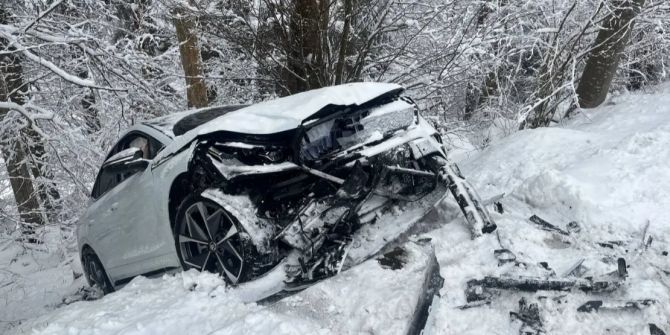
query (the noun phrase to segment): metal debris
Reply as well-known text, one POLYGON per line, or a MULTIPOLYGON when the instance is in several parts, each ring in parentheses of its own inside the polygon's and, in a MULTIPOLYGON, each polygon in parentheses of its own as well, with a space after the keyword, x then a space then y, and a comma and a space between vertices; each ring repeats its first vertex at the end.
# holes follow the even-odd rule
POLYGON ((569 236, 569 232, 566 231, 550 223, 536 215, 532 215, 529 219, 531 222, 539 226, 540 229, 547 231, 558 233, 562 235, 569 236))
POLYGON ((519 312, 510 312, 510 318, 513 320, 519 320, 522 324, 519 330, 519 335, 536 335, 545 333, 544 331, 542 322, 539 313, 539 309, 537 303, 528 304, 525 298, 521 298, 519 301, 519 312))
POLYGON ((659 327, 652 323, 649 323, 649 327, 650 335, 666 335, 666 333, 661 329, 659 327))
POLYGON ((657 301, 653 299, 643 299, 639 300, 628 300, 630 301, 620 300, 611 301, 595 300, 589 301, 578 307, 577 311, 582 312, 588 312, 604 310, 612 311, 635 310, 640 310, 644 308, 648 307, 657 303, 657 301))

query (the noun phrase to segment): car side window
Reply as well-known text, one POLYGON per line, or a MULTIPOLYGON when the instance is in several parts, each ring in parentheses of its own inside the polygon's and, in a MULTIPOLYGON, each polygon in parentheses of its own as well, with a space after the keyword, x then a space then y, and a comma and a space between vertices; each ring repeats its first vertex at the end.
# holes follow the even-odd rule
MULTIPOLYGON (((141 132, 132 132, 120 139, 119 141, 110 152, 106 159, 106 160, 115 154, 131 147, 135 147, 141 150, 143 154, 143 158, 150 160, 154 158, 163 147, 163 144, 159 141, 141 132)), ((95 200, 119 184, 124 180, 133 174, 125 174, 109 171, 103 168, 100 171, 97 177, 91 195, 95 200)))

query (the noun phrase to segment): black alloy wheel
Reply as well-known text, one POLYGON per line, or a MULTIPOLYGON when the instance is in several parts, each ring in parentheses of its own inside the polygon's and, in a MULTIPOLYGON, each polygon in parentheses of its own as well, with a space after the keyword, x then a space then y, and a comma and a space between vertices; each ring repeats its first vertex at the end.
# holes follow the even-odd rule
POLYGON ((245 261, 245 255, 250 256, 252 248, 249 244, 241 235, 242 230, 237 221, 222 207, 210 200, 201 197, 189 196, 181 204, 176 217, 177 221, 175 228, 175 238, 176 248, 182 265, 185 270, 193 268, 202 271, 206 271, 220 274, 230 284, 234 285, 247 280, 250 266, 245 261))

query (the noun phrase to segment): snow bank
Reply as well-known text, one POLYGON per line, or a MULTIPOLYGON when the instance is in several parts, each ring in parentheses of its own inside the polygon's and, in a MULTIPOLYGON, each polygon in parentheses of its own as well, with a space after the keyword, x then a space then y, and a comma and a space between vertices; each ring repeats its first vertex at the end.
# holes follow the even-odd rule
POLYGON ((325 282, 319 283, 300 293, 270 305, 262 305, 242 302, 247 293, 242 290, 227 288, 221 278, 215 275, 192 270, 155 279, 137 277, 121 290, 95 301, 74 303, 33 321, 18 330, 38 334, 281 334, 332 334, 365 333, 405 334, 420 292, 429 257, 420 246, 412 244, 406 247, 405 265, 402 269, 394 270, 384 268, 375 260, 367 262, 325 282))
POLYGON ((460 163, 461 170, 476 186, 484 199, 505 192, 502 202, 506 214, 493 214, 499 228, 500 244, 494 235, 470 242, 460 219, 429 235, 439 242, 436 247, 445 282, 441 312, 435 334, 500 334, 517 333, 519 326, 510 322, 508 311, 516 311, 519 298, 524 296, 531 302, 538 302, 547 333, 552 334, 648 334, 648 323, 654 323, 666 331, 670 330, 670 278, 659 269, 670 270, 670 256, 663 256, 662 252, 670 250, 670 95, 670 85, 653 94, 631 95, 614 98, 613 104, 584 112, 557 127, 520 131, 499 141, 483 151, 460 163), (624 257, 629 265, 630 276, 622 288, 611 295, 587 295, 582 293, 542 292, 527 294, 504 292, 489 306, 460 310, 454 307, 465 304, 464 290, 467 280, 488 275, 523 272, 510 265, 499 267, 492 253, 501 245, 514 251, 519 259, 533 265, 545 260, 558 275, 581 259, 589 270, 586 275, 595 276, 616 270, 616 257, 624 257), (654 298, 660 303, 643 311, 623 312, 577 313, 577 307, 589 300, 638 299, 654 298), (563 229, 569 221, 577 221, 582 230, 573 237, 562 239, 536 228, 526 220, 534 213, 563 229), (644 228, 649 223, 647 235, 654 238, 648 251, 641 247, 644 228), (605 241, 622 241, 623 246, 610 249, 597 245, 605 241))
POLYGON ((60 309, 51 315, 38 319, 31 324, 32 334, 203 334, 210 334, 214 332, 234 334, 254 334, 259 333, 290 334, 311 332, 320 333, 321 327, 319 323, 291 313, 275 313, 255 304, 246 304, 229 292, 220 278, 212 274, 190 271, 171 276, 167 275, 158 279, 136 278, 123 289, 93 302, 79 302, 60 309))

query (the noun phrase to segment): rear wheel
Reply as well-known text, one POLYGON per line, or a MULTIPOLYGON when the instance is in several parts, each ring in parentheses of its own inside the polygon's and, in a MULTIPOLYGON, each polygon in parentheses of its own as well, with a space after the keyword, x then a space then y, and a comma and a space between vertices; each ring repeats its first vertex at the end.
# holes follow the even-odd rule
POLYGON ((229 284, 237 284, 250 279, 253 258, 255 253, 252 245, 242 236, 243 230, 236 219, 220 206, 212 201, 199 196, 190 196, 183 200, 176 215, 175 236, 176 249, 182 265, 185 270, 194 268, 200 271, 206 271, 221 274, 229 284))
POLYGON ((82 265, 88 282, 90 286, 101 290, 103 294, 113 293, 114 289, 98 257, 90 248, 85 248, 82 253, 82 265))

